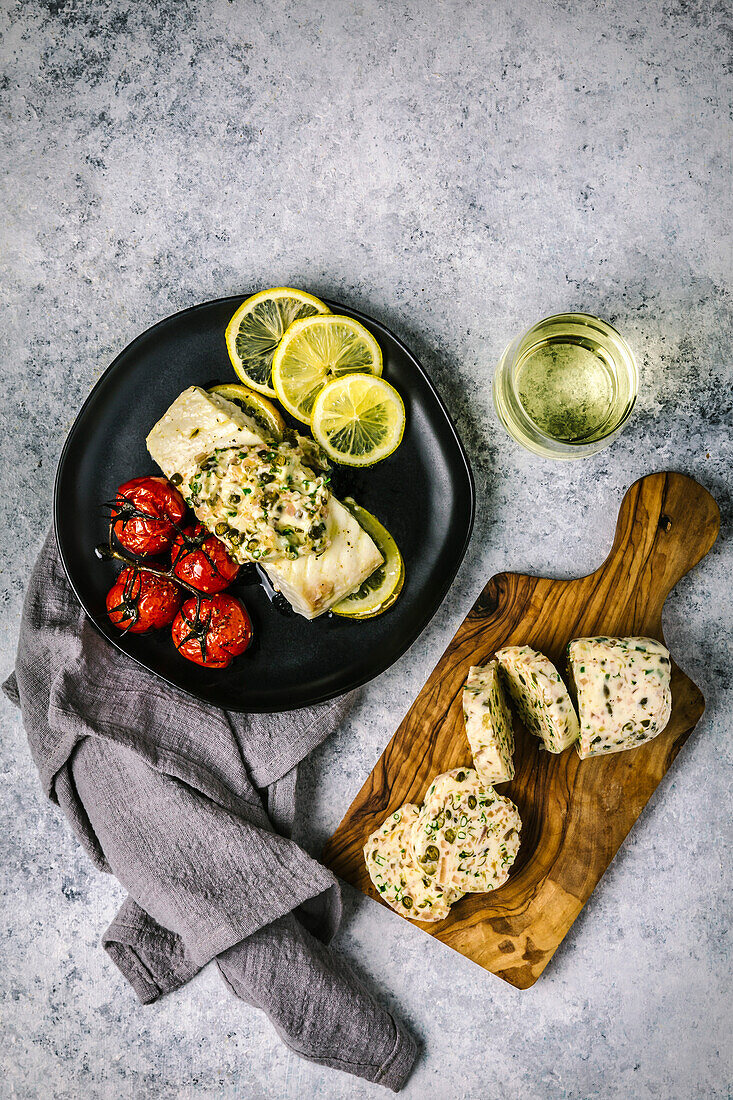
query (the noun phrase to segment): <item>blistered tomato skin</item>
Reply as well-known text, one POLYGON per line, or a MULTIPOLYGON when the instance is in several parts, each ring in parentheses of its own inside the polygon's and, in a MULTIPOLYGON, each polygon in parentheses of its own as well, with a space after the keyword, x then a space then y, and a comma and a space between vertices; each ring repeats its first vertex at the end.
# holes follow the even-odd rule
POLYGON ((228 667, 234 658, 245 652, 252 640, 252 628, 249 616, 243 604, 234 597, 221 593, 208 597, 192 598, 185 601, 173 623, 172 634, 174 643, 181 655, 193 662, 208 668, 224 669, 228 667))
POLYGON ((140 634, 166 627, 172 623, 181 605, 181 594, 179 588, 170 580, 142 571, 126 568, 120 574, 107 595, 106 604, 110 620, 120 631, 140 634))
POLYGON ((172 546, 171 557, 175 575, 202 593, 211 594, 219 593, 228 587, 236 577, 240 568, 239 564, 231 558, 222 542, 209 532, 199 523, 177 535, 172 546))
POLYGON ((136 554, 159 554, 168 549, 176 533, 175 525, 183 521, 186 511, 186 505, 182 496, 165 478, 149 476, 132 479, 118 488, 112 511, 112 528, 121 545, 136 554))

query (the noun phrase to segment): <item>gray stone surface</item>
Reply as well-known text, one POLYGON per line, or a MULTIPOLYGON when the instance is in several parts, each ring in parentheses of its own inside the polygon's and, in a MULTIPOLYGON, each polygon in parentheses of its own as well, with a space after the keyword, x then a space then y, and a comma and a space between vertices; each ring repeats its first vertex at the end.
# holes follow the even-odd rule
MULTIPOLYGON (((304 843, 316 853, 358 789, 486 578, 504 568, 570 576, 591 570, 609 549, 619 497, 637 476, 666 467, 691 473, 712 491, 725 509, 724 536, 703 564, 679 584, 666 605, 665 630, 675 656, 706 692, 708 711, 541 980, 528 992, 517 992, 349 889, 339 945, 423 1039, 423 1055, 405 1095, 411 1098, 723 1098, 731 1089, 730 906, 731 621, 730 484, 733 371, 730 358, 730 5, 723 0, 460 2, 362 0, 307 6, 257 0, 146 3, 1 0, 2 148, 5 168, 0 291, 2 509, 2 669, 11 665, 25 579, 49 522, 54 465, 75 412, 102 370, 137 333, 168 313, 204 299, 285 282, 331 296, 383 319, 412 345, 444 395, 472 457, 479 495, 473 545, 447 601, 424 634, 396 666, 364 690, 349 723, 309 761, 301 780, 309 811, 301 826, 304 843), (489 394, 493 367, 507 340, 535 319, 563 308, 593 311, 616 323, 639 355, 641 399, 626 432, 610 449, 578 465, 552 464, 520 451, 496 423, 489 394)), ((2 1094, 27 1098, 376 1097, 383 1091, 295 1059, 259 1014, 228 996, 211 968, 179 994, 141 1010, 97 943, 123 892, 94 873, 63 822, 41 796, 17 715, 2 702, 2 1094)))

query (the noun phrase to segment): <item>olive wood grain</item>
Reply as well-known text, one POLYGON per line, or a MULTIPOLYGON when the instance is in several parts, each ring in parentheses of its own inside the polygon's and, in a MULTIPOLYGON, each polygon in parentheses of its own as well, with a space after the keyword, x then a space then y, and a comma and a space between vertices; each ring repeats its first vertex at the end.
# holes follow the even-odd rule
MULTIPOLYGON (((621 504, 614 543, 606 561, 588 577, 563 581, 506 572, 492 577, 454 637, 327 846, 323 859, 336 873, 372 897, 378 897, 365 868, 362 847, 371 832, 405 801, 421 803, 430 781, 437 774, 471 762, 462 713, 462 689, 469 666, 487 663, 501 646, 526 643, 547 654, 563 672, 565 646, 573 637, 599 635, 645 635, 663 640, 661 614, 668 591, 712 548, 720 526, 719 508, 710 494, 690 477, 671 472, 648 475, 631 486, 621 504)), ((499 788, 518 805, 523 823, 521 850, 508 882, 494 893, 468 895, 458 902, 444 921, 432 924, 411 922, 518 988, 529 988, 541 974, 660 781, 704 711, 702 692, 672 661, 672 717, 660 736, 637 749, 581 762, 574 747, 557 756, 540 750, 538 741, 516 721, 515 780, 499 788)))

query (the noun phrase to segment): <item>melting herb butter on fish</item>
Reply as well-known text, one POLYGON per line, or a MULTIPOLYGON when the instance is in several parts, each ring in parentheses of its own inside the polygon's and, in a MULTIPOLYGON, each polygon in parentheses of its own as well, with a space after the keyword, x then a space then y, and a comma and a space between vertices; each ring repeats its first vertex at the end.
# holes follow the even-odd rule
POLYGON ((329 495, 325 478, 302 466, 298 449, 288 442, 270 446, 266 444, 241 449, 237 447, 217 449, 184 474, 180 488, 202 522, 219 537, 236 559, 264 562, 282 557, 294 560, 306 553, 322 554, 329 544, 325 524, 329 495))
POLYGON ((667 725, 671 716, 670 655, 666 647, 656 640, 642 637, 596 637, 576 639, 568 644, 568 657, 570 674, 576 690, 580 723, 580 737, 576 747, 581 759, 635 748, 658 735, 667 725))
POLYGON ((416 863, 412 852, 411 833, 419 814, 419 806, 407 803, 394 812, 369 838, 364 847, 364 857, 371 880, 383 899, 396 911, 413 919, 424 921, 438 921, 447 917, 451 904, 462 896, 460 891, 450 888, 444 889, 416 863))

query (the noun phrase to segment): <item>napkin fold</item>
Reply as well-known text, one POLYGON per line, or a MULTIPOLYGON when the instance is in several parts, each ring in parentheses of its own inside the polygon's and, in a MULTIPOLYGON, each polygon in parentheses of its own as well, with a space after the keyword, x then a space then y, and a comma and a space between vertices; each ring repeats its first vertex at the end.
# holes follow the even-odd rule
POLYGON ((143 1004, 176 990, 214 958, 228 988, 241 999, 266 1012, 285 1043, 303 1057, 400 1090, 417 1055, 414 1040, 377 1001, 328 944, 340 922, 341 906, 338 880, 292 841, 297 764, 339 724, 349 706, 348 697, 307 709, 275 715, 243 715, 218 710, 173 689, 111 647, 84 615, 67 581, 51 531, 34 566, 24 605, 15 672, 2 687, 19 707, 45 794, 61 807, 90 858, 100 870, 114 874, 129 894, 103 938, 104 946, 143 1004))

